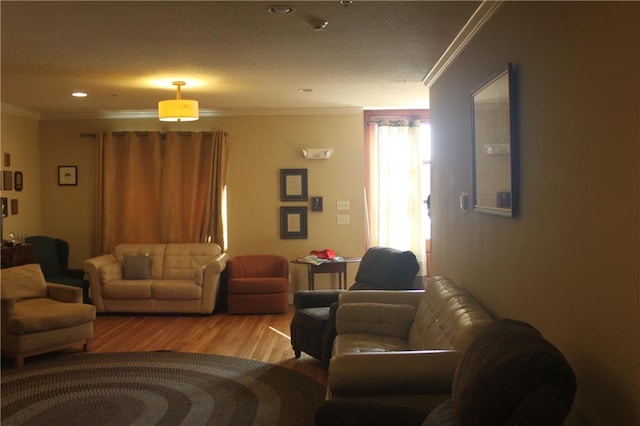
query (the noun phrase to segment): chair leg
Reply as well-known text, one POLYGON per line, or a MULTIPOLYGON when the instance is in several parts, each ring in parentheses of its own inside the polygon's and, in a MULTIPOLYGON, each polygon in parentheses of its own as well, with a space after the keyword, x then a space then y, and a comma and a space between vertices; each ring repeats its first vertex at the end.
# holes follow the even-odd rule
POLYGON ((17 367, 23 367, 24 365, 24 356, 21 354, 16 354, 14 357, 14 366, 17 367))
POLYGON ((83 346, 83 348, 85 352, 89 352, 91 351, 92 339, 93 338, 87 338, 83 346))
POLYGON ((301 351, 296 349, 294 349, 295 358, 300 358, 301 356, 301 351))

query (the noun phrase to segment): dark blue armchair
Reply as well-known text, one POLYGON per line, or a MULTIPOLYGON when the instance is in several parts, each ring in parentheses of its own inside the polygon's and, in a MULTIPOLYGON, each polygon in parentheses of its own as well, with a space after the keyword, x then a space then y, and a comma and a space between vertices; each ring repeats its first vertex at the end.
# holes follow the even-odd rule
POLYGON ((68 269, 69 245, 66 241, 60 239, 44 236, 32 236, 25 238, 25 242, 32 245, 35 262, 40 264, 44 277, 47 282, 63 284, 77 287, 82 289, 83 299, 84 303, 90 303, 89 292, 89 282, 83 279, 84 273, 81 269, 68 269))

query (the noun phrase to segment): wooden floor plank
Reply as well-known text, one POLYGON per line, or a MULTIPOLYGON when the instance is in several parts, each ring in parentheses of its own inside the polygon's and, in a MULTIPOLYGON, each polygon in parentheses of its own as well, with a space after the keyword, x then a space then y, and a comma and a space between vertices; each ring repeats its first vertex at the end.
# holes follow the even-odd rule
POLYGON ((327 382, 327 371, 320 362, 303 353, 300 359, 296 359, 291 347, 289 326, 293 313, 292 309, 287 314, 267 315, 234 315, 217 311, 210 315, 183 315, 99 314, 94 324, 94 335, 92 353, 166 350, 212 354, 246 358, 276 364, 302 373, 325 386, 327 382))

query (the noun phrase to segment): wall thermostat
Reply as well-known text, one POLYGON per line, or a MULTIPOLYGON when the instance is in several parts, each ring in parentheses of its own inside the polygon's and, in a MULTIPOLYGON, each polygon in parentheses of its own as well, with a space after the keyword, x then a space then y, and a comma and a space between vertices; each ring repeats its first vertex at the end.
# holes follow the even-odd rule
POLYGON ((460 196, 459 200, 460 206, 460 210, 467 212, 469 209, 469 198, 468 193, 462 193, 460 196))

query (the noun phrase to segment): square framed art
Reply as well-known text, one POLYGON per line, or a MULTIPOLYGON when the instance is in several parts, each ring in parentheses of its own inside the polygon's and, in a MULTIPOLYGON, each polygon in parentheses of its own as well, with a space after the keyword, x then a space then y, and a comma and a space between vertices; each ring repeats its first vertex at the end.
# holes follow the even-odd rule
POLYGON ((307 207, 280 207, 281 239, 307 239, 307 207))
POLYGON ((77 177, 77 166, 58 166, 58 186, 75 186, 78 184, 77 177))
POLYGON ((280 173, 281 195, 281 201, 307 201, 308 197, 307 190, 307 169, 281 169, 280 173))

